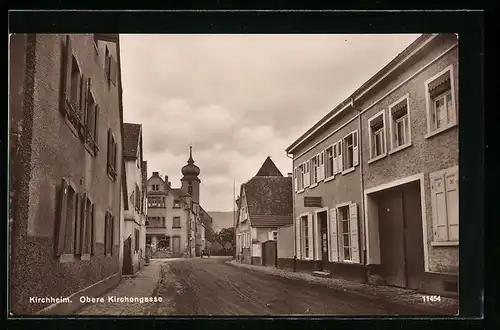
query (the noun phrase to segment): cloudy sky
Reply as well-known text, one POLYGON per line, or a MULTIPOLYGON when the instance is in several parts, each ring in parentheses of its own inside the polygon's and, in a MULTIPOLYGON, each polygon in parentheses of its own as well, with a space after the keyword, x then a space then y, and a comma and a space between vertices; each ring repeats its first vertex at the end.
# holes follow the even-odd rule
POLYGON ((419 35, 121 35, 122 73, 124 96, 124 118, 126 122, 143 124, 144 157, 148 162, 148 175, 157 170, 162 176, 168 175, 174 187, 180 187, 181 170, 188 158, 190 141, 193 146, 193 157, 200 170, 201 187, 200 200, 206 211, 229 211, 233 209, 233 179, 238 185, 254 176, 267 156, 270 156, 284 175, 292 171, 292 163, 284 150, 309 128, 416 39, 419 35))

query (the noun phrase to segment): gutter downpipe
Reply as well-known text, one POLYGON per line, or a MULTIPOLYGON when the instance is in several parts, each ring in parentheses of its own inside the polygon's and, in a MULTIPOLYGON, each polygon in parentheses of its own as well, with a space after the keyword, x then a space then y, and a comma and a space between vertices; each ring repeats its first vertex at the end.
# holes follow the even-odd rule
MULTIPOLYGON (((297 233, 295 232, 296 228, 295 219, 296 219, 295 214, 295 194, 294 179, 292 179, 292 192, 293 196, 292 201, 292 206, 293 210, 292 215, 293 219, 292 220, 293 224, 294 238, 294 259, 293 270, 295 273, 296 269, 297 257, 296 251, 297 253, 297 248, 296 244, 297 240, 297 236, 296 238, 297 233)), ((286 151, 286 156, 292 160, 292 168, 293 178, 295 178, 295 173, 293 161, 293 156, 290 156, 286 151)), ((278 257, 278 261, 277 265, 279 266, 279 255, 278 257)))
MULTIPOLYGON (((364 196, 364 186, 363 163, 363 159, 362 154, 363 156, 362 131, 362 127, 361 112, 360 108, 355 108, 358 113, 358 142, 359 164, 360 168, 359 168, 361 195, 361 201, 362 209, 360 213, 364 215, 366 214, 365 211, 366 206, 364 196)), ((363 249, 363 262, 365 269, 365 284, 368 280, 368 276, 369 272, 367 260, 367 237, 368 233, 366 228, 364 226, 366 222, 365 218, 361 223, 363 227, 363 240, 364 244, 363 249)), ((354 109, 354 101, 355 99, 351 98, 351 103, 354 109)))

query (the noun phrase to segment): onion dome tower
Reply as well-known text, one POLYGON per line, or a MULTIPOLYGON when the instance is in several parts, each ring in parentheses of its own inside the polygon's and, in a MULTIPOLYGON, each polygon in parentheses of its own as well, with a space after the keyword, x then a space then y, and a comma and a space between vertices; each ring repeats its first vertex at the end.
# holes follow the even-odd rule
POLYGON ((189 158, 186 165, 182 167, 181 171, 183 175, 181 182, 181 189, 186 193, 190 194, 195 202, 199 203, 199 189, 201 181, 198 177, 200 173, 200 169, 195 163, 192 156, 192 147, 190 144, 190 149, 189 158))

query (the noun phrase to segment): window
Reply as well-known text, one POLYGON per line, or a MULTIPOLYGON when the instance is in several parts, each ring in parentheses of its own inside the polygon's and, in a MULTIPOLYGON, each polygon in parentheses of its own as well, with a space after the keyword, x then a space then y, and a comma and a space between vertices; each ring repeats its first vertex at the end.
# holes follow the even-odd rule
POLYGON ((335 261, 353 262, 360 263, 359 241, 358 230, 358 211, 356 203, 349 202, 337 206, 337 207, 330 210, 330 253, 329 255, 330 261, 335 261))
POLYGON ((135 190, 135 207, 136 211, 140 212, 140 203, 141 205, 140 196, 140 191, 138 185, 136 185, 135 190))
POLYGON ((115 138, 110 129, 109 128, 108 133, 108 145, 107 164, 108 174, 113 181, 116 180, 117 171, 117 144, 115 140, 115 138))
POLYGON ((458 165, 454 167, 439 171, 430 174, 431 194, 433 225, 433 234, 435 242, 456 242, 458 245, 459 235, 459 197, 458 186, 459 182, 458 171, 458 165))
POLYGON ((343 167, 342 148, 342 140, 341 140, 336 143, 336 157, 337 163, 336 167, 337 171, 336 174, 339 173, 341 173, 343 171, 343 167))
POLYGON ((139 250, 140 245, 139 241, 140 235, 139 236, 139 231, 138 229, 134 229, 134 248, 135 252, 138 252, 139 250))
POLYGON ((166 227, 166 218, 164 217, 162 217, 162 227, 166 227))
POLYGON ((357 130, 350 133, 344 137, 343 142, 343 146, 344 148, 343 153, 343 157, 344 170, 348 170, 353 168, 359 164, 358 143, 358 132, 357 130))
POLYGON ((75 229, 74 246, 74 250, 76 255, 87 255, 95 253, 95 241, 94 228, 95 225, 94 220, 94 206, 91 201, 88 197, 86 193, 84 193, 81 199, 80 204, 80 218, 76 222, 75 229))
POLYGON ((114 59, 110 52, 108 47, 106 45, 105 58, 105 76, 107 80, 108 85, 112 84, 116 86, 117 72, 117 63, 114 59))
POLYGON ((390 118, 391 140, 391 149, 394 150, 409 145, 411 142, 411 129, 410 125, 408 105, 409 102, 408 95, 401 100, 398 101, 393 105, 389 107, 390 118))
POLYGON ((331 146, 326 149, 326 157, 325 164, 326 162, 325 173, 325 177, 328 178, 333 177, 334 175, 334 160, 336 161, 334 158, 334 150, 333 146, 331 146))
POLYGON ((369 120, 370 144, 370 159, 377 159, 384 156, 386 152, 385 139, 385 113, 386 112, 382 111, 370 119, 369 120))
POLYGON ((310 236, 310 232, 309 234, 310 228, 308 218, 307 216, 301 218, 302 220, 302 228, 301 232, 302 234, 301 241, 303 242, 302 249, 302 254, 305 258, 309 258, 311 257, 310 252, 311 248, 310 244, 311 244, 309 236, 310 236))
POLYGON ((296 191, 300 191, 304 189, 304 169, 305 165, 303 164, 302 164, 295 168, 295 183, 296 191))
POLYGON ((113 251, 114 231, 115 221, 115 217, 111 215, 111 213, 110 212, 106 212, 105 217, 105 228, 104 235, 105 235, 104 239, 105 245, 104 254, 107 255, 112 255, 113 251))
POLYGON ((180 217, 173 217, 173 223, 172 227, 175 228, 181 228, 181 226, 180 217))
POLYGON ((98 132, 99 108, 96 103, 95 98, 91 90, 91 81, 88 77, 87 86, 87 102, 85 120, 85 141, 93 155, 96 155, 99 149, 97 144, 98 132))
POLYGON ((278 237, 278 231, 276 230, 274 231, 272 231, 273 239, 273 240, 277 241, 278 237))
POLYGON ((180 201, 178 200, 174 200, 174 204, 173 208, 180 208, 180 201))
POLYGON ((310 172, 311 168, 310 167, 310 161, 308 161, 303 164, 304 168, 303 176, 304 188, 309 187, 310 185, 311 179, 310 172))
POLYGON ((74 234, 73 229, 76 224, 78 218, 77 207, 78 196, 74 187, 70 184, 69 180, 62 179, 59 198, 59 203, 60 207, 57 222, 57 237, 55 241, 55 250, 56 256, 60 256, 64 254, 70 254, 74 253, 74 234))
POLYGON ((338 212, 339 218, 338 217, 339 225, 340 238, 341 246, 341 252, 344 260, 351 260, 351 254, 352 256, 351 249, 350 225, 349 210, 349 206, 346 206, 338 208, 338 212))
POLYGON ((428 133, 439 132, 456 124, 457 120, 455 101, 453 75, 453 66, 450 66, 436 77, 431 78, 431 80, 426 82, 427 99, 428 109, 428 133))

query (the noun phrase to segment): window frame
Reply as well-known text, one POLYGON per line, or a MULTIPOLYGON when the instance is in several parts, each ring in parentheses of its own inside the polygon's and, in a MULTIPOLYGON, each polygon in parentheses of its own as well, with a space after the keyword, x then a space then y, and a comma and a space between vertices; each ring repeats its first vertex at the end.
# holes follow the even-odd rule
POLYGON ((389 154, 392 154, 411 146, 412 144, 412 136, 410 106, 410 97, 408 93, 402 97, 394 102, 388 107, 389 117, 390 144, 390 149, 389 154), (403 144, 399 146, 395 146, 395 130, 397 130, 397 122, 401 120, 405 116, 407 124, 405 133, 407 136, 407 141, 403 144), (391 109, 400 104, 406 100, 406 106, 407 114, 396 120, 393 117, 391 109))
POLYGON ((358 130, 354 130, 342 137, 342 148, 343 148, 341 156, 342 158, 343 169, 341 173, 344 175, 354 171, 359 164, 359 134, 358 130), (352 158, 351 162, 352 166, 348 168, 346 167, 347 161, 348 149, 349 147, 346 142, 349 137, 351 137, 352 158), (355 152, 358 154, 357 163, 355 162, 355 158, 354 156, 355 152))
POLYGON ((174 216, 172 219, 172 227, 173 229, 177 229, 182 228, 181 221, 181 217, 179 216, 174 216), (178 220, 178 226, 176 223, 178 220))
POLYGON ((324 182, 327 182, 331 180, 335 177, 334 165, 336 161, 336 159, 334 156, 334 151, 336 147, 332 144, 325 149, 325 177, 324 182), (328 152, 329 148, 331 151, 331 158, 332 162, 331 167, 331 176, 328 172, 328 167, 329 159, 328 152))
POLYGON ((425 89, 426 109, 427 129, 427 133, 424 137, 427 139, 439 134, 452 128, 458 125, 458 114, 457 99, 455 84, 455 64, 451 64, 424 82, 425 89), (430 97, 428 86, 433 82, 448 72, 450 76, 450 86, 451 100, 454 110, 453 115, 453 119, 446 125, 440 128, 433 129, 432 124, 433 126, 432 120, 433 102, 434 99, 430 97))
POLYGON ((387 139, 386 135, 387 130, 386 129, 386 113, 385 108, 372 116, 368 120, 369 144, 369 156, 368 165, 374 162, 387 156, 387 139), (375 135, 380 132, 382 133, 383 142, 382 145, 384 149, 380 155, 374 156, 373 153, 374 146, 373 146, 375 135), (382 120, 383 126, 380 130, 374 131, 371 123, 376 119, 377 119, 382 115, 382 120))
POLYGON ((301 245, 301 255, 304 259, 308 260, 312 259, 312 257, 309 252, 310 248, 310 244, 313 242, 309 242, 309 230, 311 230, 308 225, 308 215, 302 215, 300 216, 301 224, 301 231, 300 235, 301 245))
POLYGON ((339 242, 338 244, 340 248, 339 251, 339 261, 348 263, 353 262, 353 255, 351 238, 351 234, 350 211, 350 203, 340 204, 336 206, 337 212, 337 235, 339 242), (347 219, 341 219, 342 212, 340 211, 345 209, 347 209, 347 219), (347 247, 344 240, 346 234, 349 238, 349 244, 347 247), (349 249, 349 259, 346 259, 345 254, 345 248, 349 249), (343 224, 345 222, 347 222, 348 228, 347 233, 344 231, 343 224))

